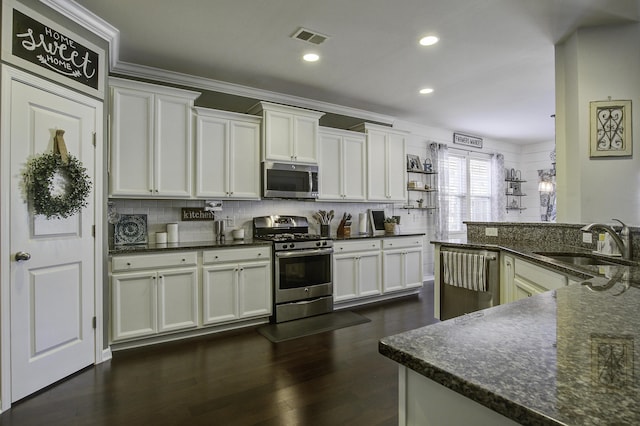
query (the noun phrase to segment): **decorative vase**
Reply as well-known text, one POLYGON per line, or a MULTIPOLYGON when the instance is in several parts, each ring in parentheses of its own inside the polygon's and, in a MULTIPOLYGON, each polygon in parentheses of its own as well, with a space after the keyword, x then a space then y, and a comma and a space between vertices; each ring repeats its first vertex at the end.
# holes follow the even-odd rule
POLYGON ((394 234, 395 232, 396 225, 395 223, 391 223, 385 222, 384 224, 385 232, 390 234, 394 234))

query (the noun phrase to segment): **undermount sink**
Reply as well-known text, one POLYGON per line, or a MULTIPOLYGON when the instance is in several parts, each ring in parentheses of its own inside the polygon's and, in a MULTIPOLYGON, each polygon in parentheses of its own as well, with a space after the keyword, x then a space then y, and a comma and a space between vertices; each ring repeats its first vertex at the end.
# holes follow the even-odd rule
POLYGON ((595 266, 618 265, 630 265, 631 262, 621 259, 605 259, 601 256, 585 254, 571 253, 543 252, 537 252, 535 253, 560 262, 580 266, 595 266))

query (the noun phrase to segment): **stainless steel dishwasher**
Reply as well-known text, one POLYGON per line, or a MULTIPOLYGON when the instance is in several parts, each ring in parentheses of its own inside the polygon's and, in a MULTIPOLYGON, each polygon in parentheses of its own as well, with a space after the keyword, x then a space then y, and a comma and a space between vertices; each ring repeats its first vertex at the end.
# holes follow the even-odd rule
POLYGON ((445 320, 500 304, 500 293, 499 252, 495 251, 478 249, 468 249, 445 247, 441 247, 440 252, 439 290, 440 298, 440 319, 445 320), (482 256, 486 263, 486 291, 478 291, 445 283, 444 264, 443 258, 445 252, 449 252, 473 254, 482 256))

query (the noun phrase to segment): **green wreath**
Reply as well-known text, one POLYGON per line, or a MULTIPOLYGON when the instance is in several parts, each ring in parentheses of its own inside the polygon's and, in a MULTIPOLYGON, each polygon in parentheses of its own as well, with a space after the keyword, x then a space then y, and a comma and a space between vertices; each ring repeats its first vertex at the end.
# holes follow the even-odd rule
POLYGON ((92 185, 89 177, 81 162, 72 155, 68 155, 68 163, 64 163, 59 153, 47 153, 31 158, 27 163, 24 174, 26 191, 28 198, 32 203, 33 211, 37 214, 45 215, 48 219, 57 217, 66 218, 75 214, 87 205, 87 198, 91 190, 92 185), (54 180, 57 176, 56 183, 54 187, 54 180))

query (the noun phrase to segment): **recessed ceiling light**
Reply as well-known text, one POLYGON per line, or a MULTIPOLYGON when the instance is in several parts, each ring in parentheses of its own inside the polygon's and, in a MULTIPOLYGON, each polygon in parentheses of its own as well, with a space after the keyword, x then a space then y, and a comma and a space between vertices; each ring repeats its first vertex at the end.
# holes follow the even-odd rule
POLYGON ((421 38, 419 42, 421 46, 430 46, 436 44, 439 40, 439 38, 435 36, 427 36, 422 38, 421 38))
POLYGON ((314 53, 308 53, 303 56, 303 59, 308 62, 315 62, 319 60, 319 55, 314 53))
POLYGON ((424 88, 419 91, 420 94, 429 94, 433 92, 435 90, 431 88, 424 88))

